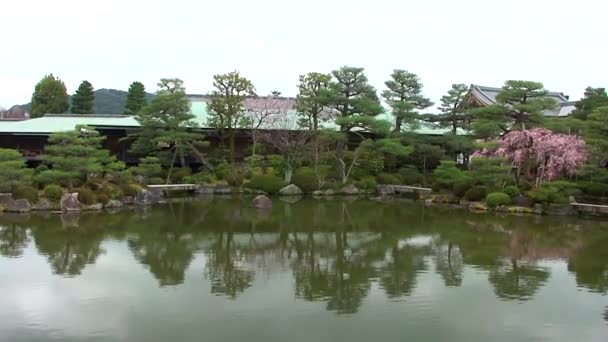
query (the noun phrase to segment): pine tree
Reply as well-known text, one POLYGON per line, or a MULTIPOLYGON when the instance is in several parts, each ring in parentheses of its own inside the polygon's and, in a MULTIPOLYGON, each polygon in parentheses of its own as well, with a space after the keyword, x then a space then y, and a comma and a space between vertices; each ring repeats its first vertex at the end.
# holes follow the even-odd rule
POLYGON ((48 113, 60 114, 66 112, 69 107, 69 99, 65 85, 60 79, 51 74, 45 76, 35 87, 31 100, 32 107, 31 108, 30 114, 32 118, 40 117, 48 113))
POLYGON ((314 72, 303 75, 300 75, 298 88, 299 92, 296 98, 296 109, 300 118, 299 123, 301 127, 304 127, 316 132, 319 127, 319 122, 325 120, 321 116, 325 108, 324 104, 328 91, 332 76, 329 74, 325 74, 314 72))
POLYGON ((234 162, 235 154, 235 141, 236 129, 242 127, 247 126, 248 121, 246 115, 243 102, 248 97, 255 96, 255 88, 251 81, 241 76, 237 70, 229 73, 215 75, 213 85, 216 89, 211 94, 211 100, 208 107, 210 118, 208 124, 209 126, 217 129, 224 144, 227 138, 230 152, 230 160, 234 162))
POLYGON ((92 174, 101 174, 112 171, 118 171, 124 168, 124 163, 117 161, 115 157, 111 155, 109 151, 103 148, 102 144, 105 139, 98 131, 85 126, 77 126, 73 131, 53 133, 48 137, 48 144, 45 148, 45 153, 42 160, 52 168, 44 171, 37 176, 37 180, 42 184, 58 183, 66 185, 71 188, 76 184, 84 182, 92 174))
POLYGON ((601 107, 608 106, 608 95, 606 92, 605 88, 599 88, 587 87, 584 94, 584 97, 575 103, 576 109, 572 112, 572 116, 577 119, 583 120, 587 120, 587 117, 596 109, 601 107))
POLYGON ((461 128, 465 128, 470 118, 468 114, 464 112, 463 102, 465 99, 469 88, 464 84, 453 84, 451 88, 446 95, 441 98, 441 105, 439 108, 442 113, 438 118, 441 127, 450 127, 453 135, 457 135, 458 129, 461 128))
POLYGON ((327 100, 327 104, 336 111, 336 122, 340 128, 340 136, 338 139, 336 149, 337 171, 343 182, 347 180, 346 166, 344 159, 345 142, 348 137, 348 133, 355 128, 365 130, 369 130, 373 129, 376 123, 375 116, 383 112, 383 109, 378 98, 375 88, 369 84, 363 68, 351 67, 345 66, 340 69, 331 72, 334 78, 329 87, 329 91, 327 100))
POLYGON ((17 186, 31 183, 30 182, 33 171, 32 169, 28 169, 22 155, 18 151, 10 149, 4 149, 0 148, 0 192, 13 192, 17 186))
POLYGON ((134 81, 129 87, 125 106, 124 115, 134 115, 138 113, 147 103, 145 89, 144 85, 140 82, 134 81))
POLYGON ((556 101, 546 96, 548 92, 544 88, 543 84, 539 82, 523 81, 510 80, 506 82, 502 89, 496 97, 496 104, 474 110, 474 120, 472 125, 473 129, 478 136, 485 138, 504 134, 516 129, 524 130, 531 127, 540 125, 544 120, 543 111, 553 109, 557 106, 556 101))
POLYGON ((191 112, 190 102, 186 94, 182 79, 161 79, 158 84, 159 88, 154 98, 135 116, 141 127, 140 132, 136 133, 136 139, 131 147, 134 152, 144 155, 154 153, 170 167, 167 177, 167 184, 170 180, 172 169, 179 155, 181 167, 186 167, 186 157, 191 155, 196 157, 204 164, 211 168, 198 149, 205 145, 204 136, 191 130, 199 126, 194 120, 195 116, 191 112))
POLYGON ((414 130, 419 127, 420 121, 418 110, 428 108, 434 104, 430 100, 422 95, 422 90, 423 86, 419 78, 416 74, 403 70, 396 69, 391 75, 391 79, 385 82, 387 89, 382 92, 382 96, 391 108, 393 116, 395 117, 395 132, 400 132, 404 124, 409 130, 414 130))
POLYGON ((79 86, 76 92, 72 97, 72 103, 71 112, 74 114, 93 114, 94 110, 93 109, 95 96, 93 87, 91 83, 85 80, 79 86))

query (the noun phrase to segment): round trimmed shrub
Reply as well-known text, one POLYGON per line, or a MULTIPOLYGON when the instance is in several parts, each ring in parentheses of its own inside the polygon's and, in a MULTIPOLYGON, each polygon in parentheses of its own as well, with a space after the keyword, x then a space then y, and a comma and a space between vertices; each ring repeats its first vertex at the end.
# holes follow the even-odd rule
POLYGON ((519 188, 515 186, 508 186, 503 189, 503 192, 508 195, 512 198, 519 196, 521 193, 519 188))
POLYGON ((51 201, 52 201, 56 202, 60 200, 63 194, 63 188, 57 185, 51 184, 45 187, 43 191, 44 197, 51 201))
POLYGON ((97 199, 95 194, 92 190, 87 188, 81 187, 74 190, 78 193, 78 198, 80 202, 86 205, 90 205, 95 204, 97 199))
POLYGON ((376 179, 378 184, 385 184, 396 185, 401 184, 401 180, 399 174, 381 173, 377 175, 376 179))
POLYGON ((121 188, 122 192, 124 196, 128 196, 135 197, 139 191, 140 192, 142 189, 142 187, 136 184, 124 184, 121 188))
POLYGON ((36 188, 29 186, 23 185, 19 185, 17 186, 16 186, 13 192, 13 198, 16 199, 26 199, 31 203, 36 203, 38 199, 38 191, 36 188))
POLYGON ((511 198, 508 194, 501 192, 495 192, 487 195, 485 200, 487 205, 490 207, 494 208, 501 205, 506 205, 511 203, 511 198))
POLYGON ((355 183, 356 186, 361 189, 368 190, 375 190, 377 186, 377 184, 376 179, 372 176, 366 176, 368 177, 364 177, 355 183))
POLYGON ((176 168, 172 171, 171 175, 171 179, 172 183, 176 184, 183 183, 184 178, 192 175, 192 170, 189 168, 176 168))
POLYGON ((484 199, 486 195, 486 188, 482 186, 474 186, 465 193, 464 198, 469 201, 480 201, 484 199))
POLYGON ((402 183, 408 185, 412 185, 421 184, 422 182, 423 177, 416 167, 406 167, 398 169, 398 172, 401 179, 402 183))
POLYGON ((318 189, 318 182, 317 177, 313 169, 309 167, 301 167, 295 171, 292 177, 292 183, 299 187, 303 191, 307 193, 312 192, 318 189))
POLYGON ((600 183, 588 182, 582 184, 581 187, 584 193, 591 196, 601 197, 606 196, 608 195, 608 184, 600 183))
POLYGON ((98 195, 103 195, 109 199, 107 200, 115 199, 119 199, 123 196, 123 192, 121 188, 117 185, 110 183, 105 183, 98 191, 98 195))
POLYGON ((247 185, 248 188, 250 188, 263 191, 269 194, 275 194, 279 192, 279 190, 285 186, 283 179, 273 175, 254 175, 250 181, 247 185))
POLYGON ((454 195, 460 198, 462 198, 472 187, 472 182, 468 180, 462 180, 464 181, 459 181, 454 184, 453 187, 453 191, 454 195))

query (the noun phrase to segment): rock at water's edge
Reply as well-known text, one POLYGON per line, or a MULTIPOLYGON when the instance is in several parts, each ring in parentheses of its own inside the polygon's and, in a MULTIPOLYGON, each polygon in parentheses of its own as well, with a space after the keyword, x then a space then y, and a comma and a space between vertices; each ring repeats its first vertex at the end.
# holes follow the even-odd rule
POLYGON ((4 207, 7 212, 20 213, 26 213, 30 211, 31 210, 31 206, 28 200, 26 199, 19 199, 11 202, 5 205, 4 207))
POLYGON ((62 197, 60 201, 60 207, 62 211, 77 211, 81 210, 82 206, 81 202, 78 199, 78 193, 67 193, 62 196, 62 197))
POLYGON ((290 184, 286 186, 279 190, 279 194, 285 196, 291 196, 300 195, 303 193, 301 189, 297 186, 293 184, 290 184))
POLYGON ((271 199, 264 195, 258 195, 260 196, 256 196, 253 200, 253 207, 259 209, 271 209, 272 207, 272 203, 271 199))

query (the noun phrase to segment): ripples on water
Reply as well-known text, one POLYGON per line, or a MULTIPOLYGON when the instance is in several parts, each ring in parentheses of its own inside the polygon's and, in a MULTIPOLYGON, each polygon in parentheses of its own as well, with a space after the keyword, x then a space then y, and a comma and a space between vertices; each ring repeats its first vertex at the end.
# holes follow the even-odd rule
POLYGON ((607 341, 608 303, 608 225, 602 221, 567 218, 498 216, 493 214, 476 215, 457 210, 429 209, 402 202, 303 200, 294 204, 276 201, 272 211, 258 211, 248 208, 249 198, 235 199, 208 199, 170 203, 149 209, 125 210, 111 214, 86 213, 68 216, 10 215, 0 216, 0 291, 6 295, 0 298, 0 336, 2 341, 84 340, 88 339, 154 341, 177 340, 236 340, 356 341, 381 340, 484 341, 488 340, 607 341))

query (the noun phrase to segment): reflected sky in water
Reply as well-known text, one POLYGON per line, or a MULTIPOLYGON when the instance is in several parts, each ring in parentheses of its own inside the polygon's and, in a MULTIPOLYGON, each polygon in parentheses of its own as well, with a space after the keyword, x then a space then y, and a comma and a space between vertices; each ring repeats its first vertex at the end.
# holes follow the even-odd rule
POLYGON ((112 213, 86 213, 66 216, 50 215, 4 215, 0 217, 0 292, 0 341, 168 341, 337 341, 402 340, 439 341, 604 341, 608 339, 608 223, 585 219, 477 214, 445 208, 427 208, 404 201, 377 202, 369 200, 303 200, 293 203, 274 200, 274 209, 260 212, 249 207, 250 198, 205 198, 163 204, 147 210, 123 210, 112 213))

